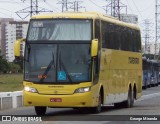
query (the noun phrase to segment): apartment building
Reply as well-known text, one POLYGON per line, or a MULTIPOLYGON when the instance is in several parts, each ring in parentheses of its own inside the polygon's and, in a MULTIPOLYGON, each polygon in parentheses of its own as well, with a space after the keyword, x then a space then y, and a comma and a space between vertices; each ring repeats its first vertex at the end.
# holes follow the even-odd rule
MULTIPOLYGON (((2 53, 6 59, 10 62, 13 62, 14 58, 15 60, 14 53, 14 43, 17 39, 24 38, 26 37, 28 26, 28 22, 26 21, 15 21, 11 20, 13 21, 6 22, 2 25, 3 29, 2 31, 1 29, 1 38, 3 33, 3 39, 2 37, 1 43, 2 53)), ((21 44, 21 53, 23 56, 24 52, 24 44, 21 44)))
POLYGON ((8 22, 9 24, 9 21, 13 21, 15 19, 11 18, 0 18, 0 45, 1 53, 0 54, 4 56, 5 59, 5 50, 6 52, 5 48, 6 50, 5 45, 5 26, 8 22))
POLYGON ((146 49, 144 44, 143 46, 142 44, 142 49, 143 53, 148 54, 155 54, 155 48, 157 48, 156 49, 156 55, 159 55, 160 53, 160 43, 157 43, 156 47, 155 46, 155 43, 153 42, 151 43, 146 45, 146 49))
POLYGON ((120 20, 128 23, 138 24, 138 16, 134 14, 121 14, 120 16, 120 20))

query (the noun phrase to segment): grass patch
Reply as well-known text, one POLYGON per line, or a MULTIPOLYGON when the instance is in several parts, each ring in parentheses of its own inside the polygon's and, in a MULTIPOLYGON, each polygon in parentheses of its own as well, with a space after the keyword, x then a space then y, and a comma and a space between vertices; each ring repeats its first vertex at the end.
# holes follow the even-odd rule
POLYGON ((23 82, 22 84, 23 80, 23 74, 0 74, 0 92, 5 92, 18 91, 23 89, 23 82))

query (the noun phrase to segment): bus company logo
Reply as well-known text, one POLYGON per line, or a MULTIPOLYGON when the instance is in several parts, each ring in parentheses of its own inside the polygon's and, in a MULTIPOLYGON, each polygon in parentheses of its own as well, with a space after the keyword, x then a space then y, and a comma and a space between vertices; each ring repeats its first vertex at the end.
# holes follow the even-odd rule
POLYGON ((129 57, 128 60, 129 60, 129 64, 139 64, 139 58, 129 57))

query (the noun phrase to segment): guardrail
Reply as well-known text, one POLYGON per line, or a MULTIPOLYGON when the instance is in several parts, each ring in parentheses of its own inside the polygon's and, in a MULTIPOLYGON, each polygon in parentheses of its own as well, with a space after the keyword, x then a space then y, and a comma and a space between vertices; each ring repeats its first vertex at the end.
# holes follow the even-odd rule
POLYGON ((23 98, 22 91, 16 91, 12 92, 0 92, 0 110, 8 109, 15 108, 23 106, 23 98))

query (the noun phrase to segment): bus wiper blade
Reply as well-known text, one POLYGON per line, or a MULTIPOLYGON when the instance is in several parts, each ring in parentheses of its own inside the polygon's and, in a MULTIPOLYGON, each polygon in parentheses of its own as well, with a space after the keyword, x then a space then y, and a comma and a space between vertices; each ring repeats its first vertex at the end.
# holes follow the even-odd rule
POLYGON ((73 82, 68 72, 68 71, 65 66, 61 58, 61 51, 60 54, 59 58, 60 62, 59 62, 62 67, 66 73, 66 74, 68 78, 71 83, 73 82))
MULTIPOLYGON (((52 59, 48 66, 47 67, 45 71, 42 75, 42 76, 46 76, 48 73, 52 65, 52 63, 55 67, 54 62, 54 55, 52 51, 52 59)), ((39 82, 43 82, 45 78, 41 78, 39 82)))

